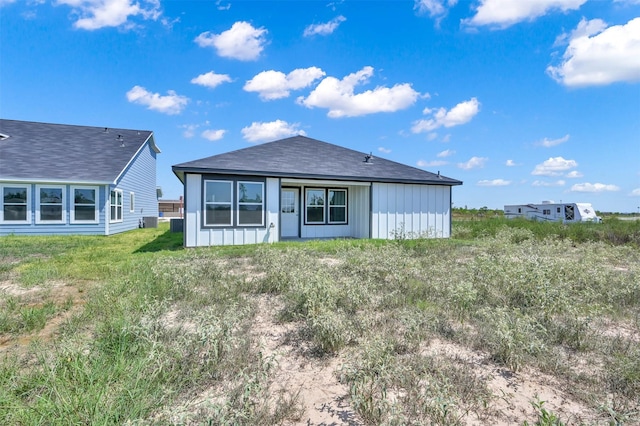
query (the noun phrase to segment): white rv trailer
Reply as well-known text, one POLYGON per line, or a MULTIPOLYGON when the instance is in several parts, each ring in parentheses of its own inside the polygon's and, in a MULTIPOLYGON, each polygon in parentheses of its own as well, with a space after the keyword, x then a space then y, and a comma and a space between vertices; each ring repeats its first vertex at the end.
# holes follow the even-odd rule
POLYGON ((552 201, 544 201, 540 204, 504 205, 504 214, 506 218, 511 218, 522 217, 534 220, 560 222, 566 223, 581 222, 601 222, 601 218, 597 216, 595 210, 590 203, 555 203, 552 201))

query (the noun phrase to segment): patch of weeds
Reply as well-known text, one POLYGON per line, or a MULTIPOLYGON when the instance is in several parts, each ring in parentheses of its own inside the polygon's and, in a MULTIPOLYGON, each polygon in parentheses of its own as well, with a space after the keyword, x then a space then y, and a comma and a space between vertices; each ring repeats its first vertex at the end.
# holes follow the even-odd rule
MULTIPOLYGON (((536 401, 532 401, 531 404, 536 411, 537 419, 531 426, 564 426, 566 424, 562 422, 559 416, 552 412, 547 410, 544 406, 545 401, 538 399, 536 401)), ((530 425, 527 421, 523 422, 523 426, 530 426, 530 425)))

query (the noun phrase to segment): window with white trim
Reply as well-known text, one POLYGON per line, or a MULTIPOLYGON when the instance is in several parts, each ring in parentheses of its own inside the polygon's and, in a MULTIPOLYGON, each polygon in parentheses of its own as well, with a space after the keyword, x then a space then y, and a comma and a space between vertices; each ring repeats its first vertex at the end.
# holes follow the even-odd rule
POLYGON ((66 192, 65 187, 44 185, 36 185, 36 223, 66 223, 66 192))
POLYGON ((205 206, 204 223, 205 226, 232 226, 232 220, 233 184, 231 181, 209 180, 205 182, 205 196, 204 202, 205 206))
POLYGON ((115 189, 110 191, 110 221, 111 223, 123 221, 123 191, 119 189, 115 189))
POLYGON ((130 192, 130 213, 134 213, 135 211, 135 194, 134 192, 130 192))
POLYGON ((237 222, 238 226, 264 226, 264 183, 260 182, 244 181, 237 181, 238 204, 237 215, 237 222))
POLYGON ((30 203, 30 186, 26 185, 7 185, 2 187, 2 222, 21 223, 29 223, 31 218, 30 214, 31 210, 30 203))
POLYGON ((325 224, 325 189, 313 189, 307 188, 305 191, 305 223, 310 224, 325 224))
POLYGON ((71 213, 71 223, 98 223, 99 219, 98 210, 98 187, 93 187, 75 186, 70 188, 73 199, 70 211, 71 213))
POLYGON ((347 193, 346 189, 328 189, 329 197, 328 195, 329 203, 329 214, 328 223, 333 224, 343 224, 347 223, 347 193))

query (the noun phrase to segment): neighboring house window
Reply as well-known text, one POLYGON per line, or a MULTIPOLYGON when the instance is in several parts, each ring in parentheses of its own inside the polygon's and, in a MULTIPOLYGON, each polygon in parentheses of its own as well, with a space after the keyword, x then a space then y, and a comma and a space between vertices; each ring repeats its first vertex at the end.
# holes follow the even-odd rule
POLYGON ((325 221, 325 189, 306 189, 305 203, 306 211, 306 223, 311 224, 323 224, 325 221))
POLYGON ((561 213, 561 208, 559 207, 557 207, 557 213, 561 213))
POLYGON ((73 204, 71 210, 71 223, 97 223, 99 219, 98 214, 98 188, 94 187, 72 187, 73 204))
POLYGON ((522 213, 522 209, 520 208, 518 208, 518 213, 522 213))
POLYGON ((231 181, 205 181, 205 216, 204 224, 207 226, 232 226, 232 194, 233 186, 231 181))
POLYGON ((65 223, 66 221, 65 213, 66 213, 65 191, 64 187, 38 185, 36 186, 37 196, 36 200, 37 204, 36 213, 36 223, 65 223))
POLYGON ((261 182, 248 182, 238 181, 238 199, 237 220, 238 226, 264 226, 264 184, 261 182))
POLYGON ((2 187, 2 219, 4 222, 27 223, 30 221, 30 205, 29 201, 30 197, 30 187, 28 186, 11 185, 2 187))
POLYGON ((123 191, 118 189, 114 190, 111 190, 110 195, 110 222, 122 222, 123 218, 123 191))
POLYGON ((343 189, 328 189, 329 197, 329 218, 328 222, 331 224, 343 224, 347 222, 347 191, 343 189))
POLYGON ((550 211, 552 210, 549 209, 544 209, 543 212, 544 215, 550 215, 550 211))
POLYGON ((135 194, 134 192, 130 192, 130 213, 134 213, 135 211, 135 194))

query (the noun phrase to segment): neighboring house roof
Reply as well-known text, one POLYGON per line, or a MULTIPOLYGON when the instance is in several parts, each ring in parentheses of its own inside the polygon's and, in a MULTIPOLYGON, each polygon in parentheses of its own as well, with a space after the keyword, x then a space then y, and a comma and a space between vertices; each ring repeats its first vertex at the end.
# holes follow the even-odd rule
POLYGON ((179 179, 184 182, 184 173, 211 173, 319 179, 406 183, 425 183, 445 185, 462 185, 461 181, 374 156, 369 162, 364 161, 367 154, 303 136, 295 136, 197 160, 174 165, 172 169, 179 179))
POLYGON ((134 130, 45 123, 0 119, 0 180, 51 181, 115 183, 128 165, 148 140, 155 153, 161 152, 155 144, 152 131, 134 130))

